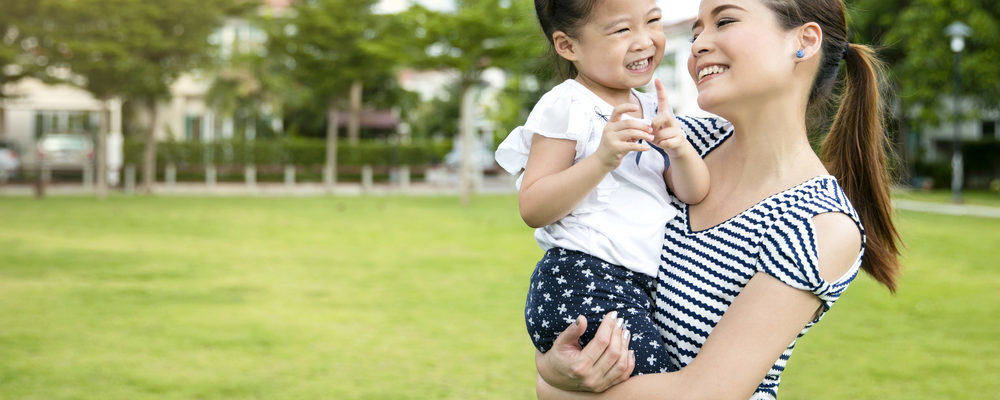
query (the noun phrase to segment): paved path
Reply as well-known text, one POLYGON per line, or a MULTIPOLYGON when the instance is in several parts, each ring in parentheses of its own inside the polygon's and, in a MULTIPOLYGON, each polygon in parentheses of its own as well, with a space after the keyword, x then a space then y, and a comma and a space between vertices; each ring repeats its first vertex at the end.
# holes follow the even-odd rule
POLYGON ((895 208, 904 210, 942 214, 951 215, 980 217, 985 218, 996 218, 1000 219, 1000 208, 994 207, 971 205, 960 205, 944 203, 935 203, 901 199, 897 199, 893 201, 895 208))
MULTIPOLYGON (((374 184, 367 192, 360 183, 337 183, 331 190, 320 183, 301 183, 290 186, 280 183, 259 183, 253 187, 237 182, 219 182, 211 190, 203 183, 190 183, 184 182, 170 186, 160 183, 153 187, 155 195, 174 196, 250 196, 273 197, 290 196, 290 197, 335 195, 333 196, 388 195, 444 196, 458 196, 457 182, 442 182, 438 183, 414 182, 405 190, 396 184, 382 183, 374 184)), ((505 177, 490 177, 485 179, 477 192, 479 194, 512 194, 517 193, 512 180, 505 177)), ((75 183, 49 185, 46 189, 46 196, 94 196, 94 190, 75 183)), ((27 184, 0 185, 0 196, 8 196, 21 197, 34 196, 34 186, 27 184)), ((121 195, 125 192, 120 188, 111 188, 110 193, 121 195)))
MULTIPOLYGON (((242 183, 218 183, 211 191, 202 183, 179 183, 171 187, 161 184, 157 185, 154 191, 157 195, 178 196, 259 196, 265 197, 296 196, 316 196, 333 195, 338 196, 383 195, 418 195, 423 196, 458 195, 457 185, 453 182, 439 183, 413 182, 407 191, 402 190, 399 186, 385 183, 375 184, 367 193, 359 183, 338 183, 331 191, 319 183, 301 183, 290 187, 280 183, 262 183, 250 188, 242 183)), ((895 208, 904 210, 952 215, 1000 219, 1000 207, 995 207, 926 202, 901 199, 893 200, 895 208)), ((516 194, 512 179, 505 176, 485 178, 479 194, 516 194)), ((93 189, 86 188, 79 184, 58 184, 47 187, 47 195, 56 196, 86 196, 93 195, 93 189)), ((33 187, 29 185, 0 185, 0 196, 34 196, 33 187)), ((122 189, 113 189, 112 193, 122 193, 122 189)))

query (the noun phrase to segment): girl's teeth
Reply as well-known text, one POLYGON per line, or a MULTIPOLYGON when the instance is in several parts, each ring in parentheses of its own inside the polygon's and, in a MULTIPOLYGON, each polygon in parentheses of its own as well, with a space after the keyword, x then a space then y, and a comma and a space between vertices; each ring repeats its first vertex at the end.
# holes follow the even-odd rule
POLYGON ((647 60, 643 60, 631 63, 626 67, 629 69, 634 70, 638 70, 646 68, 648 65, 648 58, 647 60))

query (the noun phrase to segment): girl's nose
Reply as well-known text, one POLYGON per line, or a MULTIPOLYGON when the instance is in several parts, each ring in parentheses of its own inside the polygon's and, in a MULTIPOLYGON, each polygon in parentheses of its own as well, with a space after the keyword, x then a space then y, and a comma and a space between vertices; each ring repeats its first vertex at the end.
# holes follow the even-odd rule
POLYGON ((651 33, 645 30, 640 30, 640 34, 636 36, 636 40, 633 43, 631 50, 635 51, 639 51, 644 50, 654 45, 651 33))

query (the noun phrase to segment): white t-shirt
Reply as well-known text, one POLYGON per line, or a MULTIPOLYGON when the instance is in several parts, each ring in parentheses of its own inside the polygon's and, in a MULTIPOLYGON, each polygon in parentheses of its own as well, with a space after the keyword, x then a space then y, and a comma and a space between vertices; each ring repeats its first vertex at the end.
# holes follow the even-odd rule
MULTIPOLYGON (((669 201, 663 176, 665 161, 664 156, 654 149, 643 152, 633 152, 626 155, 619 166, 605 177, 567 216, 535 231, 535 238, 543 250, 558 247, 584 252, 604 260, 650 276, 656 276, 665 233, 665 224, 678 213, 669 201)), ((533 136, 535 133, 546 137, 576 141, 574 163, 579 162, 596 151, 601 141, 605 127, 614 107, 575 80, 567 80, 544 95, 534 107, 524 125, 514 129, 498 148, 495 155, 498 164, 511 174, 519 175, 516 184, 520 187, 533 136)), ((632 90, 640 101, 645 122, 651 123, 657 109, 656 96, 632 90)))

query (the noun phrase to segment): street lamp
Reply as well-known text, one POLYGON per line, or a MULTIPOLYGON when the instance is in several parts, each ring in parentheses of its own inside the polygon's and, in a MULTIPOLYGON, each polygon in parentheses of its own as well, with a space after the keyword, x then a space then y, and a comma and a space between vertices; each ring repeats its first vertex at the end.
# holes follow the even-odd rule
POLYGON ((953 172, 952 187, 952 201, 957 204, 962 202, 963 166, 963 159, 961 146, 960 125, 960 92, 961 88, 960 71, 961 52, 965 49, 965 38, 971 36, 972 31, 970 27, 960 22, 954 22, 945 29, 945 33, 951 38, 951 49, 954 54, 954 70, 953 74, 954 88, 953 113, 954 125, 953 150, 952 165, 953 172))

